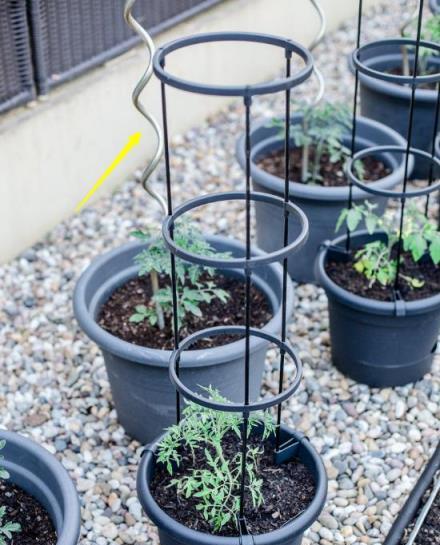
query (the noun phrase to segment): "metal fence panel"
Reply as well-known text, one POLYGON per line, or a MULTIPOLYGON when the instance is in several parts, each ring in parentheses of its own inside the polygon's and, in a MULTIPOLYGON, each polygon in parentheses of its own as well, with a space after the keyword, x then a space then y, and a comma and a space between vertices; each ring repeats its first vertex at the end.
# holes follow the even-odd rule
MULTIPOLYGON (((38 89, 41 94, 47 93, 50 88, 68 80, 126 51, 138 42, 138 38, 126 24, 123 18, 124 0, 30 0, 35 64, 38 89)), ((134 9, 134 13, 139 22, 154 34, 222 0, 140 0, 134 9)))
POLYGON ((26 0, 0 0, 0 113, 31 100, 35 95, 31 57, 26 9, 26 0))

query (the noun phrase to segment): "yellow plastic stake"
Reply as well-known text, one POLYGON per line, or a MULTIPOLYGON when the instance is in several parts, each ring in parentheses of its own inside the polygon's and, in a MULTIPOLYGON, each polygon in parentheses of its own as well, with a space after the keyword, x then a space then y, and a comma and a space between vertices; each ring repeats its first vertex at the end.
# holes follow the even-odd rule
POLYGON ((127 143, 121 150, 112 162, 107 168, 87 194, 76 207, 74 211, 79 212, 82 208, 94 194, 115 169, 119 164, 134 147, 139 144, 142 135, 139 131, 130 136, 127 143))

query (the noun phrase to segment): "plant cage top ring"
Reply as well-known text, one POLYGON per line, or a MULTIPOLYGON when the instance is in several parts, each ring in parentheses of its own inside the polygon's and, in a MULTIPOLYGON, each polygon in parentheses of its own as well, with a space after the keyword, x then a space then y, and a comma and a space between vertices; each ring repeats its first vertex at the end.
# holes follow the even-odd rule
POLYGON ((220 32, 216 33, 204 33, 178 39, 173 41, 158 49, 155 54, 153 60, 154 73, 161 82, 181 90, 193 93, 218 96, 239 96, 248 97, 285 91, 293 88, 309 78, 313 70, 313 59, 311 53, 302 45, 294 41, 267 34, 240 32, 220 32), (170 53, 193 45, 216 42, 228 42, 232 41, 257 43, 275 46, 284 50, 287 58, 294 54, 300 57, 306 65, 295 74, 267 82, 248 85, 212 85, 194 82, 172 75, 164 67, 166 58, 170 53))
MULTIPOLYGON (((377 196, 396 198, 413 198, 428 195, 440 189, 440 180, 424 188, 406 190, 401 192, 385 189, 376 188, 361 180, 357 177, 353 171, 354 165, 357 161, 367 156, 384 152, 400 152, 406 154, 407 152, 406 148, 400 146, 391 145, 387 146, 378 146, 367 148, 358 152, 351 158, 347 162, 346 167, 346 174, 350 181, 352 183, 364 191, 377 196)), ((432 155, 428 152, 415 148, 410 147, 409 153, 429 160, 432 165, 440 169, 440 159, 432 155)))
POLYGON ((302 364, 300 358, 289 344, 275 336, 255 328, 249 328, 249 335, 258 337, 277 345, 284 353, 290 356, 296 367, 296 371, 294 379, 288 388, 274 396, 263 400, 249 403, 218 402, 196 393, 185 385, 181 380, 176 370, 182 353, 186 349, 202 338, 231 334, 236 335, 246 335, 246 326, 218 326, 205 329, 192 334, 186 337, 180 344, 179 348, 172 353, 169 362, 169 372, 171 381, 177 389, 183 396, 199 405, 218 411, 248 413, 258 411, 262 411, 281 404, 293 395, 299 387, 302 374, 302 364))
MULTIPOLYGON (((416 75, 407 76, 392 74, 371 68, 364 63, 360 58, 362 54, 372 49, 387 46, 403 46, 412 45, 415 49, 418 45, 417 40, 406 38, 394 38, 375 41, 358 48, 353 52, 352 57, 355 68, 364 75, 377 79, 392 83, 414 85, 418 86, 423 84, 436 83, 440 81, 440 73, 431 74, 422 76, 416 75)), ((434 52, 440 53, 440 44, 423 40, 419 40, 419 47, 430 49, 434 52)))
POLYGON ((216 194, 206 195, 192 199, 179 207, 170 215, 165 218, 162 228, 162 233, 167 247, 174 255, 186 261, 209 267, 235 269, 239 268, 250 269, 281 260, 301 248, 308 238, 308 221, 306 216, 300 208, 291 202, 285 202, 282 198, 264 193, 252 192, 247 196, 252 200, 272 204, 284 209, 286 214, 296 216, 300 223, 300 231, 297 237, 289 244, 273 252, 247 258, 220 259, 213 257, 199 255, 185 250, 177 245, 172 238, 172 231, 175 225, 175 220, 187 212, 200 206, 226 200, 246 200, 246 192, 227 192, 216 194))

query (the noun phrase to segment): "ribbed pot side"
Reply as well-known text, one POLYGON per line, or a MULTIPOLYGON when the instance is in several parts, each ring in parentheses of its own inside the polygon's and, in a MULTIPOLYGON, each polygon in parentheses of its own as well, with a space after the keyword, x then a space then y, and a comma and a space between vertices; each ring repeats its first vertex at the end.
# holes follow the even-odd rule
MULTIPOLYGON (((101 307, 118 287, 137 276, 138 270, 133 263, 134 256, 146 246, 135 241, 116 249, 98 258, 88 267, 79 280, 74 293, 74 313, 82 329, 102 349, 113 398, 119 421, 129 435, 144 443, 148 442, 159 436, 165 428, 175 422, 176 393, 169 379, 168 364, 171 351, 133 345, 114 336, 102 329, 97 322, 101 307)), ((181 377, 190 388, 197 389, 199 385, 216 387, 230 401, 243 401, 244 361, 244 340, 239 340, 220 347, 184 352, 181 361, 181 377)), ((275 263, 256 268, 253 274, 253 282, 265 295, 274 314, 263 330, 276 335, 281 329, 282 271, 280 265, 275 263)), ((267 341, 251 337, 251 394, 253 399, 259 398, 267 346, 267 341)), ((243 244, 228 238, 215 236, 207 238, 213 247, 220 252, 230 251, 235 256, 244 256, 243 244)), ((289 282, 287 304, 287 316, 291 316, 293 305, 293 292, 289 282)), ((218 270, 223 274, 243 278, 242 271, 218 270)))
MULTIPOLYGON (((296 518, 277 530, 266 534, 252 535, 252 545, 301 545, 303 533, 316 521, 324 506, 327 493, 327 475, 321 458, 308 439, 301 434, 282 426, 282 439, 283 443, 295 438, 298 442, 297 450, 291 455, 307 466, 315 480, 315 495, 310 505, 296 518)), ((155 466, 155 453, 161 437, 145 450, 138 470, 137 481, 138 498, 148 516, 159 529, 160 545, 239 545, 241 542, 239 537, 229 537, 215 536, 190 529, 173 519, 162 510, 156 502, 150 490, 150 484, 154 476, 155 466)))
POLYGON ((0 430, 0 440, 6 440, 6 445, 1 452, 4 458, 0 464, 9 472, 11 481, 36 499, 47 511, 54 525, 57 535, 57 545, 77 545, 80 532, 80 509, 78 496, 71 479, 62 465, 53 455, 36 443, 16 433, 0 430))
MULTIPOLYGON (((401 386, 421 379, 426 373, 430 372, 440 330, 440 294, 416 301, 406 302, 382 302, 355 295, 335 283, 327 274, 325 267, 329 257, 337 259, 337 255, 330 247, 337 245, 343 248, 346 238, 342 236, 323 246, 316 260, 316 272, 318 281, 325 291, 328 299, 332 359, 335 366, 343 373, 356 381, 376 387, 401 386)), ((363 231, 352 233, 351 241, 353 250, 384 235, 369 235, 363 231)))

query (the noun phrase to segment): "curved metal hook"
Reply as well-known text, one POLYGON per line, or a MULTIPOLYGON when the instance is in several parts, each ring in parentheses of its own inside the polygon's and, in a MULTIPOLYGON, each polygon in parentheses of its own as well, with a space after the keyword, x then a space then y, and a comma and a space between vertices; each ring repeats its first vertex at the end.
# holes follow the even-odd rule
POLYGON ((418 18, 420 9, 420 4, 421 4, 420 0, 417 0, 416 7, 415 5, 414 11, 403 24, 400 29, 400 33, 402 37, 406 37, 406 32, 410 25, 418 18))
POLYGON ((153 41, 148 33, 132 15, 132 9, 137 0, 127 0, 124 9, 124 18, 127 23, 141 38, 147 47, 149 54, 149 60, 147 68, 145 72, 135 87, 132 93, 132 100, 135 107, 147 120, 152 126, 155 132, 157 139, 157 145, 155 153, 149 164, 143 171, 139 180, 143 187, 147 192, 160 206, 164 215, 167 215, 167 207, 165 199, 150 186, 149 179, 151 175, 160 161, 164 150, 164 142, 161 128, 154 117, 146 111, 140 100, 140 96, 153 75, 153 70, 152 61, 155 51, 155 46, 153 41))
MULTIPOLYGON (((323 9, 318 0, 310 0, 313 6, 318 14, 320 21, 320 27, 317 34, 312 42, 309 47, 309 50, 312 51, 321 43, 324 38, 326 31, 327 25, 327 21, 325 13, 323 9)), ((324 96, 325 92, 325 80, 323 75, 321 71, 314 65, 313 72, 318 82, 319 86, 318 91, 316 96, 313 100, 310 105, 312 106, 316 106, 320 103, 324 96)))

